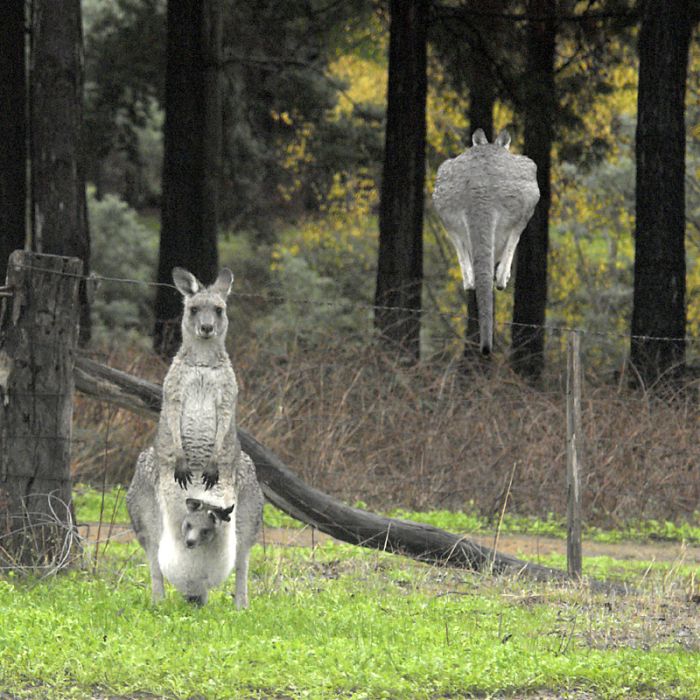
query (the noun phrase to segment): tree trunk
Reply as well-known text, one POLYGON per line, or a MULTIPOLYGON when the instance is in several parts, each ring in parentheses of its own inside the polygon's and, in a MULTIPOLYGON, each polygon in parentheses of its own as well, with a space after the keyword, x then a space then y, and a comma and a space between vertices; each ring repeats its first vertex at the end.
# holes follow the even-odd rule
MULTIPOLYGON (((222 22, 220 0, 183 0, 168 2, 163 175, 160 248, 158 274, 158 283, 172 285, 172 267, 183 266, 205 283, 212 283, 218 273, 217 231, 222 125, 220 77, 221 65, 220 59, 222 22)), ((155 304, 156 319, 154 345, 157 352, 171 356, 176 352, 180 339, 179 319, 182 308, 181 297, 173 288, 160 286, 157 292, 155 304)))
POLYGON ((25 6, 23 2, 12 2, 5 7, 0 27, 0 103, 0 189, 0 279, 4 279, 7 260, 14 250, 24 248, 26 235, 26 167, 27 163, 26 142, 26 70, 25 47, 25 6))
POLYGON ((636 213, 633 311, 631 332, 633 336, 631 343, 631 359, 645 387, 683 370, 685 358, 686 310, 685 306, 686 272, 684 240, 685 235, 685 96, 689 46, 692 28, 689 0, 650 0, 644 4, 638 45, 639 61, 638 116, 636 135, 636 213), (651 338, 669 338, 674 340, 655 340, 651 338))
POLYGON ((423 269, 423 242, 422 238, 424 194, 427 84, 426 65, 429 0, 390 0, 391 15, 388 88, 385 145, 379 215, 379 246, 376 291, 375 327, 382 337, 410 361, 418 360, 420 352, 420 322, 423 269))
POLYGON ((0 314, 0 491, 0 566, 26 567, 43 571, 58 569, 70 556, 74 537, 71 508, 70 444, 73 397, 73 366, 78 323, 77 302, 82 263, 78 259, 16 251, 9 259, 7 281, 13 292, 12 297, 3 299, 0 314))
MULTIPOLYGON (((238 432, 242 448, 254 461, 259 481, 268 500, 289 515, 338 539, 357 545, 406 555, 427 563, 457 567, 497 574, 501 573, 520 574, 540 580, 561 580, 566 578, 565 572, 525 561, 495 551, 461 536, 426 525, 385 517, 348 506, 303 482, 273 453, 240 427, 238 432)), ((156 418, 160 410, 163 392, 160 386, 107 367, 85 357, 79 357, 75 366, 76 389, 100 400, 106 400, 133 411, 156 418)))
MULTIPOLYGON (((473 55, 468 79, 469 89, 469 106, 468 117, 471 135, 479 128, 483 129, 489 142, 493 142, 494 134, 493 113, 496 97, 493 77, 485 64, 485 58, 478 55, 473 55)), ((478 307, 475 290, 467 290, 467 314, 465 340, 463 358, 467 369, 476 369, 482 367, 490 358, 483 355, 480 349, 480 341, 478 307)))
MULTIPOLYGON (((33 0, 32 11, 30 103, 31 125, 32 236, 32 249, 38 252, 76 257, 83 261, 84 271, 88 272, 90 255, 82 145, 83 80, 81 6, 79 0, 33 0)), ((90 317, 86 286, 80 285, 80 340, 84 343, 90 338, 90 317)))
POLYGON ((549 211, 551 199, 550 178, 553 128, 557 107, 554 73, 554 65, 556 42, 556 0, 528 0, 528 13, 532 18, 528 23, 527 66, 523 99, 524 119, 524 154, 533 159, 537 166, 537 176, 540 193, 539 203, 518 244, 515 281, 512 338, 512 362, 514 369, 524 376, 534 380, 538 379, 544 367, 544 329, 547 295, 547 268, 549 211))

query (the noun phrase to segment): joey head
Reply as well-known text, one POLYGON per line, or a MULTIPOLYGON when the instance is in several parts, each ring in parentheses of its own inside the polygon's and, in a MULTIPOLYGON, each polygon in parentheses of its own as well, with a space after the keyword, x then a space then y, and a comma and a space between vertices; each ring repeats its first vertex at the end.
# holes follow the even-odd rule
POLYGON ((187 497, 186 502, 187 513, 183 519, 181 527, 181 531, 185 545, 189 549, 211 543, 217 535, 217 530, 222 522, 230 522, 232 513, 234 509, 234 504, 227 508, 219 507, 212 504, 208 504, 201 500, 187 497))

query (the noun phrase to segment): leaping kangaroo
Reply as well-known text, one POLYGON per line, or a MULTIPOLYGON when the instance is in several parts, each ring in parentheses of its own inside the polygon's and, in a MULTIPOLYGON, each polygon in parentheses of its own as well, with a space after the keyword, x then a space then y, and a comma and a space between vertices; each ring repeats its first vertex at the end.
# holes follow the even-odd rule
POLYGON ((478 128, 473 134, 472 147, 457 157, 443 162, 438 169, 433 195, 433 203, 456 249, 465 289, 475 289, 479 314, 480 346, 483 354, 490 354, 493 343, 493 287, 494 277, 497 289, 504 289, 508 283, 513 257, 521 234, 531 217, 540 197, 535 163, 528 157, 509 153, 510 135, 503 129, 493 143, 489 143, 483 130, 478 128))

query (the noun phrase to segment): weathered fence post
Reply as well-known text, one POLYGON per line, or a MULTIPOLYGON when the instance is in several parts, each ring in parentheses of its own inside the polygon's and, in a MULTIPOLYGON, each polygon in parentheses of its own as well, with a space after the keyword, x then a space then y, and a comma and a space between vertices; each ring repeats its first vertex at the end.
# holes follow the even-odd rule
POLYGON ((581 373, 580 350, 580 332, 570 331, 567 340, 567 373, 566 396, 567 436, 567 565, 569 576, 579 579, 582 575, 582 531, 581 508, 581 480, 580 475, 582 466, 583 442, 581 411, 581 373))
POLYGON ((8 264, 6 285, 3 289, 0 310, 0 566, 52 570, 59 568, 70 558, 75 540, 71 507, 70 448, 73 390, 73 369, 78 326, 79 307, 77 302, 82 263, 79 259, 19 251, 11 253, 8 264))

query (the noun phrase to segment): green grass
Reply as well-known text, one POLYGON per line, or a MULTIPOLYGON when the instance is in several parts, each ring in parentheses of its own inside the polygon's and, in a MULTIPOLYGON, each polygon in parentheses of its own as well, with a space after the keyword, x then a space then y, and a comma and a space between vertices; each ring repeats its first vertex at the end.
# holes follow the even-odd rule
MULTIPOLYGON (((607 530, 592 526, 585 526, 583 539, 605 543, 615 543, 625 541, 673 541, 693 544, 700 543, 700 512, 697 512, 692 522, 675 523, 668 521, 649 520, 625 523, 615 530, 607 530)), ((73 496, 78 522, 105 522, 128 523, 129 519, 124 499, 126 491, 121 487, 114 487, 104 491, 104 506, 102 492, 85 484, 75 484, 73 496)), ((411 520, 435 526, 452 532, 478 534, 489 534, 494 532, 495 526, 493 522, 472 510, 458 511, 437 510, 428 512, 394 509, 386 514, 392 517, 411 520)), ((506 513, 501 524, 501 532, 508 534, 524 534, 560 538, 566 538, 566 521, 551 513, 545 518, 513 515, 506 513)), ((266 504, 264 513, 265 525, 274 528, 301 528, 303 524, 287 515, 270 504, 266 504)), ((356 507, 366 508, 366 504, 359 502, 356 507)))
POLYGON ((123 523, 130 523, 125 501, 126 489, 120 486, 115 487, 102 491, 85 484, 74 484, 72 497, 78 523, 108 522, 123 523))
MULTIPOLYGON (((672 541, 692 543, 700 543, 700 511, 694 515, 694 522, 685 522, 678 524, 668 521, 648 520, 624 523, 614 530, 606 530, 593 526, 585 526, 583 535, 585 540, 607 543, 615 543, 625 541, 672 541)), ((493 533, 495 524, 483 516, 470 511, 460 512, 442 510, 427 512, 418 512, 401 509, 395 509, 388 514, 394 517, 411 520, 431 525, 453 532, 478 533, 493 533)), ((566 538, 566 520, 551 513, 544 519, 530 516, 519 516, 506 513, 501 524, 501 532, 508 534, 526 534, 562 538, 566 538)))
POLYGON ((0 577, 0 691, 32 697, 90 697, 95 694, 123 696, 140 692, 171 697, 412 698, 462 697, 475 693, 523 693, 543 689, 561 692, 582 690, 606 698, 650 697, 700 698, 700 657, 698 639, 681 636, 691 610, 668 590, 662 594, 648 576, 642 596, 606 600, 583 589, 488 578, 421 565, 398 557, 331 543, 315 549, 255 547, 251 571, 251 608, 237 613, 227 592, 216 591, 204 609, 191 608, 171 589, 163 603, 154 607, 149 602, 147 573, 141 551, 134 545, 113 544, 97 565, 42 581, 0 577), (673 629, 661 634, 658 619, 663 609, 673 629))
MULTIPOLYGON (((125 500, 126 488, 119 486, 111 487, 103 491, 86 484, 79 483, 74 485, 73 492, 73 500, 77 521, 81 523, 96 523, 94 522, 129 524, 129 519, 125 500)), ((283 527, 292 528, 302 528, 303 524, 287 515, 270 504, 266 504, 264 512, 265 523, 267 527, 279 528, 283 527)))

